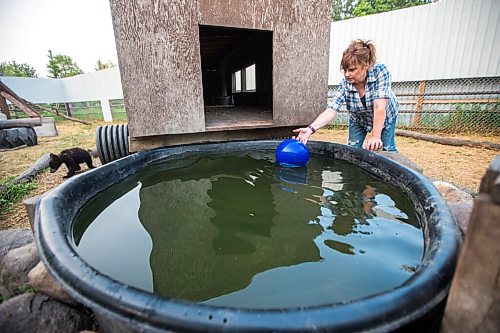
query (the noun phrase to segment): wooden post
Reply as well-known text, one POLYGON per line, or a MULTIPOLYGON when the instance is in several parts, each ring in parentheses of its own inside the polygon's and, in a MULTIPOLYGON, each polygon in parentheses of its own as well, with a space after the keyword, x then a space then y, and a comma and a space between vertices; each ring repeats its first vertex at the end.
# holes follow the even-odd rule
POLYGON ((7 116, 7 119, 11 119, 10 113, 8 107, 6 100, 4 96, 0 95, 0 108, 1 112, 7 116))
POLYGON ((27 127, 42 126, 42 118, 25 118, 23 119, 18 119, 0 120, 0 129, 5 129, 19 127, 27 127))
POLYGON ((65 103, 65 108, 67 116, 72 117, 72 108, 70 103, 65 103))
POLYGON ((500 238, 500 155, 497 155, 482 179, 479 195, 475 199, 464 243, 450 291, 441 328, 441 333, 463 332, 498 332, 500 325, 500 250, 499 242, 500 238))
POLYGON ((425 89, 425 85, 426 85, 425 81, 421 81, 419 85, 419 93, 416 104, 415 118, 414 121, 414 128, 420 128, 421 124, 421 114, 423 105, 425 89))
POLYGON ((34 225, 36 210, 39 203, 43 195, 43 194, 28 198, 23 201, 23 203, 27 212, 28 218, 31 228, 34 233, 35 230, 34 225))
POLYGON ((26 101, 20 98, 17 98, 17 96, 14 96, 5 91, 0 91, 0 96, 1 96, 9 100, 12 104, 20 109, 24 112, 30 117, 41 117, 41 115, 27 105, 26 101))
MULTIPOLYGON (((19 96, 7 86, 2 82, 0 80, 0 96, 10 101, 13 105, 17 107, 26 113, 30 117, 36 117, 40 118, 42 116, 38 112, 31 108, 28 102, 19 96)), ((2 109, 3 112, 3 106, 2 109)))

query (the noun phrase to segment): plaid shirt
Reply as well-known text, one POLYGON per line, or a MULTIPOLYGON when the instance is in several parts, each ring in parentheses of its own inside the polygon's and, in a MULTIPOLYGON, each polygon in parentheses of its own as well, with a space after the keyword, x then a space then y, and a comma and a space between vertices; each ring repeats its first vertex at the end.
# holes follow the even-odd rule
POLYGON ((347 109, 349 113, 349 120, 365 128, 367 132, 371 132, 373 126, 374 108, 374 99, 387 99, 386 116, 384 128, 388 129, 394 120, 395 122, 399 109, 399 105, 391 88, 391 75, 387 68, 384 64, 378 63, 368 70, 367 81, 365 87, 366 109, 363 105, 358 92, 352 84, 347 82, 345 78, 341 80, 339 87, 328 107, 337 111, 341 109, 342 103, 346 102, 347 109))

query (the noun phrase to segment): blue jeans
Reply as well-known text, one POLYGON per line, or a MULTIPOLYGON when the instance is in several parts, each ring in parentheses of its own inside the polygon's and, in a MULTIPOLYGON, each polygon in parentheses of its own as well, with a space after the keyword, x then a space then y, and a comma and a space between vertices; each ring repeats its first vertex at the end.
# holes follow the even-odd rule
MULTIPOLYGON (((353 122, 349 121, 349 130, 348 145, 357 147, 358 148, 362 148, 367 132, 365 128, 353 122)), ((383 145, 383 150, 397 152, 397 149, 395 143, 395 129, 396 121, 394 120, 388 129, 384 128, 381 134, 381 138, 383 145)))

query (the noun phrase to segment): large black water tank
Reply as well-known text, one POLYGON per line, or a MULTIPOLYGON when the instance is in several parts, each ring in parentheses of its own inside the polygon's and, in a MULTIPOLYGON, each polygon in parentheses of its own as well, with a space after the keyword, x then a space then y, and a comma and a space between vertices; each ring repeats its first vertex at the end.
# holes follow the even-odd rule
POLYGON ((144 167, 174 155, 181 156, 186 153, 214 153, 250 151, 274 151, 281 141, 271 140, 221 143, 157 149, 132 155, 72 178, 43 197, 38 207, 35 222, 36 239, 41 258, 56 279, 72 297, 94 310, 100 324, 100 332, 225 331, 253 332, 260 331, 333 331, 337 332, 434 331, 439 327, 441 311, 452 279, 460 244, 460 233, 446 204, 438 192, 426 178, 420 174, 372 152, 343 145, 321 142, 308 142, 310 153, 346 161, 369 172, 402 189, 412 201, 421 219, 425 249, 421 264, 411 278, 398 287, 376 295, 353 301, 320 306, 289 309, 257 310, 217 307, 163 297, 120 283, 97 271, 78 256, 72 237, 72 225, 76 214, 88 201, 104 189, 133 174, 144 167))

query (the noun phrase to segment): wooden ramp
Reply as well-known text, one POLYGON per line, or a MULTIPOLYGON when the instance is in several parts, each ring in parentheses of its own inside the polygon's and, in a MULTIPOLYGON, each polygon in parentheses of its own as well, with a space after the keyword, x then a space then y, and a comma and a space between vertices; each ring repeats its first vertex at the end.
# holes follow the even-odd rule
POLYGON ((30 103, 19 96, 0 80, 0 106, 2 113, 6 115, 8 120, 11 118, 9 112, 6 100, 7 100, 27 114, 31 118, 41 118, 41 114, 32 108, 31 103, 30 103))

